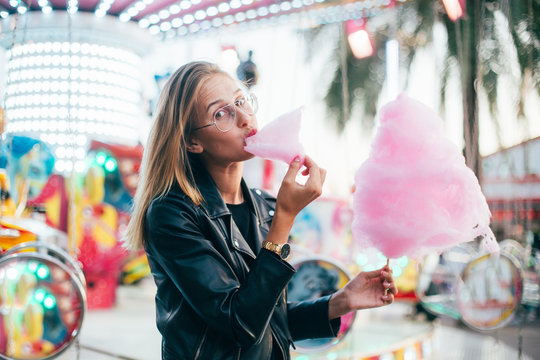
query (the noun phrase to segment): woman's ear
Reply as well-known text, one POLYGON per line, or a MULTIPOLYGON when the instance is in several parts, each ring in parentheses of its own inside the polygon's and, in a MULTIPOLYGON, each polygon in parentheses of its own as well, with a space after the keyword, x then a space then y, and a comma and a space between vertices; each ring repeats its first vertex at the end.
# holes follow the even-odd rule
POLYGON ((187 139, 187 149, 189 152, 198 154, 202 153, 203 149, 202 145, 198 139, 191 137, 187 139))

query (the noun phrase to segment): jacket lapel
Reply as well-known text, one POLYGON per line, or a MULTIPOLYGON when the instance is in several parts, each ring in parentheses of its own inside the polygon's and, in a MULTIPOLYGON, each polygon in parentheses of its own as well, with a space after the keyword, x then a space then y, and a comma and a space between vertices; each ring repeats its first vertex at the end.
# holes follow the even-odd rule
POLYGON ((235 249, 249 256, 254 259, 256 257, 248 243, 241 233, 234 221, 232 217, 233 216, 229 216, 230 220, 230 232, 233 245, 235 249))
MULTIPOLYGON (((248 243, 244 238, 236 225, 228 208, 209 173, 201 165, 196 165, 191 168, 193 168, 197 185, 204 199, 201 206, 211 219, 222 218, 223 229, 230 245, 240 252, 247 255, 252 258, 256 257, 248 243)), ((247 187, 243 179, 242 182, 242 191, 249 194, 249 190, 246 191, 247 187)), ((257 223, 257 221, 252 222, 257 223)))
POLYGON ((256 245, 257 255, 260 250, 262 243, 266 238, 269 230, 270 224, 274 214, 274 208, 264 198, 262 191, 257 189, 252 190, 248 189, 243 179, 242 183, 244 194, 247 194, 246 198, 251 205, 254 211, 252 225, 256 240, 256 245))

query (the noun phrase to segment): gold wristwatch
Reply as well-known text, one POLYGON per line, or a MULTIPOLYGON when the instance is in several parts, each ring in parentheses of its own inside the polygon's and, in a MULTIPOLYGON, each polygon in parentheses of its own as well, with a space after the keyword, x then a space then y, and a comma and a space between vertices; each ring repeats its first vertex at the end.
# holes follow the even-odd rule
POLYGON ((291 247, 288 243, 282 244, 276 244, 268 241, 264 241, 262 245, 263 248, 273 252, 277 254, 282 260, 287 260, 290 255, 291 251, 291 247))

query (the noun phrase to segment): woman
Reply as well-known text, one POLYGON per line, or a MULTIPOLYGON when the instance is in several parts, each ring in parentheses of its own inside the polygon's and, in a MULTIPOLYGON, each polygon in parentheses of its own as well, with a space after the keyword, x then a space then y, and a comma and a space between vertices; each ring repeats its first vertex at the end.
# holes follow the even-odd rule
POLYGON ((256 99, 243 93, 232 78, 211 63, 194 62, 183 66, 175 72, 163 89, 156 118, 145 153, 139 186, 135 198, 134 209, 127 233, 128 246, 145 249, 157 288, 156 301, 157 325, 162 335, 162 359, 290 359, 289 348, 293 340, 336 336, 340 326, 340 316, 350 311, 389 304, 397 292, 389 268, 360 274, 338 293, 312 301, 287 304, 285 290, 296 270, 287 262, 288 238, 295 216, 308 204, 320 195, 326 172, 306 156, 304 175, 309 176, 304 186, 294 182, 301 165, 298 159, 291 164, 282 183, 276 199, 258 190, 249 190, 242 178, 242 162, 254 156, 244 151, 245 138, 257 132, 256 99))

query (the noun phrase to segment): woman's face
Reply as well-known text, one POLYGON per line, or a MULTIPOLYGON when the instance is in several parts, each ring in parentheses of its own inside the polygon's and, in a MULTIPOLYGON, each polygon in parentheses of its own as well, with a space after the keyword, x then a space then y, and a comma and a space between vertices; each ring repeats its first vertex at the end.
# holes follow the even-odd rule
MULTIPOLYGON (((190 151, 200 153, 208 160, 219 163, 226 163, 242 161, 252 158, 254 156, 244 150, 246 136, 247 137, 257 132, 257 123, 255 115, 249 115, 241 109, 236 107, 236 115, 231 129, 225 132, 220 131, 215 125, 210 126, 194 131, 191 136, 193 143, 198 145, 194 147, 190 147, 190 151)), ((244 95, 244 92, 240 89, 235 81, 229 76, 225 74, 216 74, 209 78, 205 83, 202 88, 197 102, 198 118, 193 125, 194 128, 212 124, 218 110, 227 105, 233 104, 244 95)))

